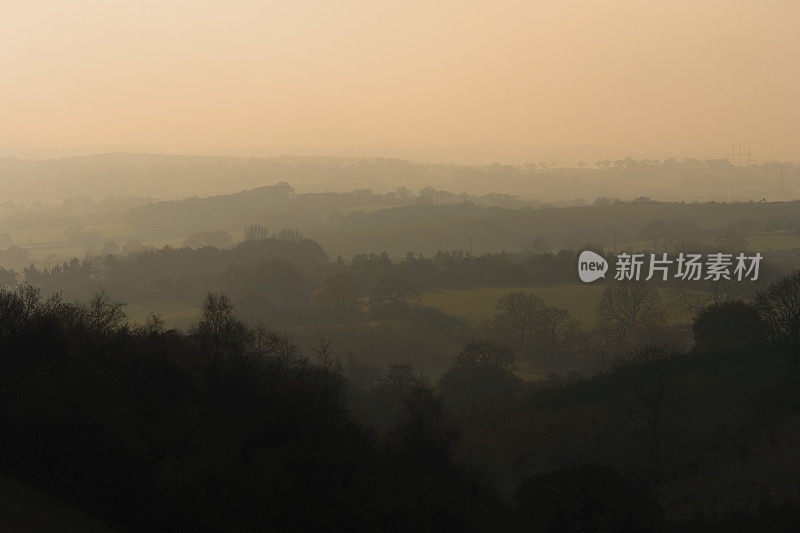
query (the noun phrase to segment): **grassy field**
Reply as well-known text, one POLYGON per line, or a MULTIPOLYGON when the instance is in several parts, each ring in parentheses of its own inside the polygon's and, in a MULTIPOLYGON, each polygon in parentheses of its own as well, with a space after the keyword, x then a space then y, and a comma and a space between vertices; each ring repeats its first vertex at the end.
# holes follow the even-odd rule
MULTIPOLYGON (((453 315, 460 316, 477 323, 492 316, 496 311, 496 304, 499 299, 510 292, 517 291, 524 291, 538 296, 549 306, 565 309, 580 323, 583 328, 589 329, 595 326, 597 304, 604 289, 604 285, 574 284, 534 287, 488 287, 464 289, 438 289, 425 292, 421 295, 421 303, 453 315)), ((661 289, 661 296, 667 310, 667 321, 672 325, 683 325, 691 323, 692 311, 684 304, 681 291, 675 289, 661 289)))
MULTIPOLYGON (((31 252, 30 261, 36 262, 51 263, 51 259, 59 262, 68 260, 74 257, 83 258, 87 252, 87 246, 83 244, 71 243, 66 238, 67 227, 50 227, 46 228, 37 228, 10 230, 6 232, 10 235, 15 245, 25 248, 31 252)), ((131 228, 123 224, 109 224, 83 227, 87 231, 97 231, 101 237, 101 243, 94 247, 98 248, 107 240, 114 240, 120 245, 132 238, 131 228)))
POLYGON ((196 323, 200 317, 201 311, 200 305, 166 304, 161 305, 146 306, 138 305, 126 305, 125 312, 130 322, 143 325, 152 314, 158 314, 164 321, 166 327, 171 328, 187 329, 196 323))
POLYGON ((764 233, 750 234, 746 236, 748 247, 752 250, 760 252, 764 252, 786 250, 790 250, 800 248, 800 234, 784 232, 774 232, 772 233, 764 233))
MULTIPOLYGON (((495 313, 497 300, 512 291, 524 291, 538 296, 549 306, 565 309, 586 329, 590 329, 596 325, 596 311, 597 305, 605 285, 575 284, 532 287, 486 287, 463 289, 435 289, 421 293, 420 304, 438 309, 449 314, 465 318, 477 325, 495 313)), ((125 309, 128 317, 132 322, 143 323, 152 312, 158 314, 164 319, 167 326, 185 328, 195 323, 200 315, 200 305, 169 304, 150 307, 129 304, 125 309)), ((699 291, 682 292, 676 289, 660 289, 661 297, 667 311, 667 322, 672 325, 689 325, 693 317, 691 309, 686 305, 683 299, 684 295, 694 298, 702 296, 699 291)))
MULTIPOLYGON (((14 245, 27 249, 31 252, 30 261, 47 264, 65 261, 75 257, 82 258, 89 253, 98 253, 100 248, 106 241, 113 240, 120 246, 135 238, 132 228, 124 224, 106 224, 108 225, 85 226, 86 231, 96 231, 100 236, 99 242, 89 247, 84 243, 75 243, 67 241, 65 233, 69 227, 56 227, 21 229, 3 231, 11 236, 14 245)), ((174 238, 144 242, 148 246, 160 248, 166 245, 180 247, 185 238, 174 238)), ((242 233, 233 233, 234 238, 240 240, 242 233)))

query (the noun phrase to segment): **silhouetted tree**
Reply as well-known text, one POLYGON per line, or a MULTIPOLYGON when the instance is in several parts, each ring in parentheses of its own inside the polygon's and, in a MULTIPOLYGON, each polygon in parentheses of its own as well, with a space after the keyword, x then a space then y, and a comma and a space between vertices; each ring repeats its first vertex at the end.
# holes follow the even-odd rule
POLYGON ((800 270, 779 279, 771 284, 766 290, 757 295, 756 304, 762 316, 768 325, 770 337, 773 341, 782 345, 800 362, 800 270))
POLYGON ((649 450, 654 472, 658 474, 660 466, 664 420, 668 408, 676 405, 672 383, 675 373, 675 361, 676 351, 668 346, 651 345, 633 351, 627 358, 618 360, 615 364, 616 374, 632 397, 625 407, 631 420, 644 422, 647 428, 649 450))
POLYGON ((89 323, 95 331, 104 332, 110 332, 115 331, 122 327, 126 321, 126 316, 124 310, 125 304, 112 301, 111 297, 103 291, 101 291, 91 298, 86 307, 87 318, 89 323))
POLYGON ((233 307, 228 297, 224 294, 208 293, 203 303, 201 319, 197 325, 195 332, 205 348, 214 356, 237 353, 241 351, 248 340, 248 331, 244 324, 233 315, 233 307))
POLYGON ((534 334, 537 322, 546 306, 540 298, 528 293, 519 291, 510 293, 497 301, 497 309, 499 313, 498 319, 506 325, 511 333, 512 337, 519 345, 524 347, 530 341, 534 334))
POLYGON ((419 292, 404 279, 395 277, 385 277, 378 280, 370 293, 369 302, 369 306, 372 308, 399 301, 406 301, 419 295, 419 292))
POLYGON ((623 351, 651 342, 654 334, 663 325, 664 313, 658 290, 642 282, 625 282, 611 284, 604 290, 598 305, 598 312, 601 330, 612 348, 619 351, 623 351))
POLYGON ((508 349, 489 341, 481 341, 468 344, 462 351, 453 366, 440 378, 438 386, 448 410, 461 420, 468 420, 474 423, 488 416, 495 415, 513 406, 520 396, 522 389, 522 381, 511 372, 510 367, 514 357, 508 349))
POLYGON ((442 405, 441 399, 422 379, 413 384, 403 400, 403 409, 392 439, 394 443, 404 451, 426 460, 438 460, 449 452, 453 437, 452 432, 448 427, 442 405))
POLYGON ((766 339, 768 324, 763 320, 755 306, 741 301, 733 301, 710 306, 703 309, 693 323, 693 328, 695 343, 698 348, 707 349, 752 349, 766 339))

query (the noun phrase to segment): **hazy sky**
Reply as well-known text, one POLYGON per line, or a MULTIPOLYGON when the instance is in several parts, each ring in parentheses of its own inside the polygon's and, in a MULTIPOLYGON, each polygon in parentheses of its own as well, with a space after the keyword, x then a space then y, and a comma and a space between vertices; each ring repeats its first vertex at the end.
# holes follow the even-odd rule
POLYGON ((148 145, 179 151, 278 146, 301 146, 334 149, 358 146, 449 146, 495 143, 616 146, 662 154, 718 156, 732 143, 751 144, 755 156, 800 160, 800 0, 530 1, 400 1, 91 0, 0 0, 0 148, 148 145))

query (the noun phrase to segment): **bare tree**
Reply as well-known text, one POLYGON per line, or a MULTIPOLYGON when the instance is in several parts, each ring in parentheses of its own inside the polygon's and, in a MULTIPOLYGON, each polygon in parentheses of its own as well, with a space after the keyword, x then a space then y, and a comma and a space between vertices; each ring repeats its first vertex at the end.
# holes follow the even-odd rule
POLYGON ((195 333, 213 356, 235 353, 241 350, 249 340, 249 333, 244 323, 237 319, 233 312, 233 305, 225 294, 208 293, 203 304, 202 317, 196 327, 195 333))
POLYGON ((411 388, 403 402, 404 406, 394 433, 396 441, 405 449, 414 451, 417 455, 424 457, 433 454, 446 454, 450 446, 451 436, 446 422, 441 399, 428 385, 424 380, 420 378, 411 388))
POLYGON ((570 323, 570 315, 568 311, 561 309, 552 307, 548 307, 541 312, 540 329, 547 340, 551 345, 555 345, 563 335, 568 328, 570 323))
POLYGON ((622 379, 624 386, 631 394, 631 400, 626 404, 625 408, 631 421, 644 423, 647 427, 649 453, 654 468, 657 472, 660 464, 660 450, 663 437, 664 418, 668 408, 673 407, 681 411, 674 400, 671 385, 675 370, 671 360, 676 354, 674 350, 667 346, 650 346, 633 351, 629 357, 616 363, 616 375, 622 379))
POLYGON ((89 322, 96 330, 105 332, 109 331, 113 331, 120 328, 126 320, 126 316, 124 310, 125 304, 112 301, 110 297, 104 291, 100 291, 91 298, 86 308, 87 316, 89 322))
POLYGON ((524 346, 531 339, 537 326, 537 322, 546 306, 541 299, 533 295, 520 291, 507 294, 497 302, 497 309, 500 314, 500 318, 509 329, 515 341, 524 346))
POLYGON ((658 290, 643 283, 638 282, 615 283, 606 288, 598 305, 598 311, 603 333, 611 345, 623 351, 629 350, 638 343, 639 339, 646 339, 663 325, 664 313, 658 290))
POLYGON ((768 326, 769 336, 774 342, 785 345, 800 364, 800 270, 783 277, 773 283, 763 292, 756 297, 756 304, 761 314, 768 326))

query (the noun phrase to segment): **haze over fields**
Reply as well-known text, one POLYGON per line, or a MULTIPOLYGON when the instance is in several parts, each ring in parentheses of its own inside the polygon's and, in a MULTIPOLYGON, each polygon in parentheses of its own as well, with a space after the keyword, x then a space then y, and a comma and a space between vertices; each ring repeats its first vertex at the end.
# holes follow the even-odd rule
POLYGON ((83 531, 800 531, 800 3, 796 0, 497 0, 369 0, 8 0, 0 2, 0 531, 78 530, 83 531))

